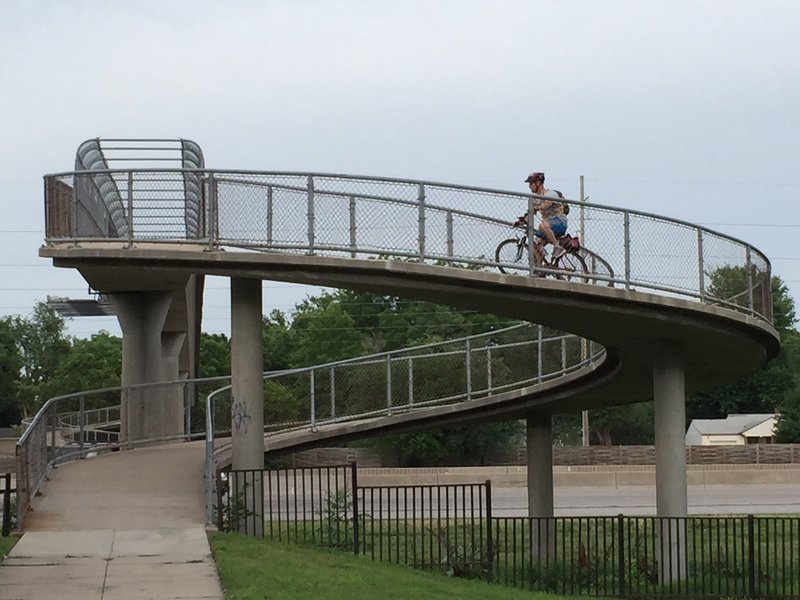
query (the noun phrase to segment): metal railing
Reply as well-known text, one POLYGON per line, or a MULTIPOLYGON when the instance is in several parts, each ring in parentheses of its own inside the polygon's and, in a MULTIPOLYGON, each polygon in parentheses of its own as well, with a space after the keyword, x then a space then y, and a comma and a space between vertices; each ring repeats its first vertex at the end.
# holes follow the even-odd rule
POLYGON ((16 523, 16 516, 13 512, 12 507, 12 495, 16 493, 16 488, 12 486, 12 477, 11 473, 5 473, 0 476, 0 482, 2 482, 2 488, 0 488, 0 499, 2 511, 2 515, 0 529, 0 535, 7 537, 10 535, 12 528, 16 523))
MULTIPOLYGON (((265 412, 266 431, 276 432, 366 418, 480 398, 549 381, 600 362, 604 348, 575 336, 559 334, 538 325, 522 324, 484 334, 299 369, 265 373, 265 412)), ((26 510, 53 465, 111 449, 160 442, 206 437, 206 487, 208 514, 213 500, 214 463, 213 450, 215 436, 231 432, 230 377, 216 377, 99 389, 49 398, 31 421, 17 443, 18 516, 20 527, 26 510), (131 396, 158 405, 165 396, 183 398, 183 434, 179 436, 156 436, 134 442, 121 441, 111 426, 116 417, 122 425, 126 416, 121 408, 131 396)))
MULTIPOLYGON (((282 173, 192 169, 108 170, 54 174, 45 177, 48 243, 101 240, 148 241, 203 244, 212 249, 223 247, 346 257, 382 257, 487 269, 496 269, 495 247, 508 236, 509 221, 531 209, 532 195, 420 181, 311 173, 282 173), (107 208, 117 221, 124 220, 125 228, 106 227, 112 216, 88 218, 88 208, 97 214, 97 196, 81 192, 100 183, 112 186, 120 201, 107 208), (190 202, 200 202, 200 215, 187 215, 186 177, 198 182, 200 189, 190 202)), ((690 223, 643 212, 565 200, 572 208, 569 216, 582 225, 582 239, 602 260, 588 260, 589 268, 602 269, 587 282, 655 292, 723 306, 772 322, 770 264, 765 254, 737 239, 690 223)), ((533 262, 502 265, 510 272, 533 274, 533 262)))
POLYGON ((758 598, 793 599, 800 597, 800 516, 739 516, 645 517, 640 516, 498 517, 493 514, 491 481, 452 485, 360 486, 355 463, 328 467, 231 471, 219 474, 215 521, 219 529, 282 541, 317 544, 367 556, 377 561, 395 563, 527 589, 563 595, 632 598, 758 598))
MULTIPOLYGON (((309 427, 313 430, 328 424, 412 411, 418 409, 479 399, 549 381, 592 366, 600 361, 605 351, 601 346, 571 335, 564 335, 541 326, 526 323, 487 333, 287 371, 266 374, 265 386, 267 430, 286 430, 309 427), (303 398, 302 404, 292 399, 303 398)), ((207 517, 210 524, 215 464, 214 455, 228 447, 214 448, 215 435, 230 432, 231 392, 229 385, 208 395, 206 409, 206 479, 207 517), (220 421, 225 425, 221 430, 216 424, 220 421)))

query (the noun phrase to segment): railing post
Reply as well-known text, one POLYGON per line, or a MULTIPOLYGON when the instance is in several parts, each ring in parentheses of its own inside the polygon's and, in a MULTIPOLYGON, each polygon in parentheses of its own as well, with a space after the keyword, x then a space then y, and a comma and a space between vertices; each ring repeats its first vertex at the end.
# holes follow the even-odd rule
POLYGON ((424 184, 418 184, 418 236, 419 258, 420 262, 424 262, 426 249, 426 205, 425 188, 424 184))
POLYGON ((542 381, 543 373, 543 327, 540 323, 537 327, 537 381, 540 382, 542 381))
POLYGON ((358 489, 357 466, 355 461, 350 463, 351 473, 352 502, 353 524, 353 551, 355 555, 359 555, 359 523, 358 500, 358 489))
POLYGON ((335 419, 336 415, 336 405, 335 382, 335 371, 334 367, 331 367, 330 372, 330 415, 331 419, 335 419))
POLYGON ((356 202, 355 197, 351 195, 349 199, 349 220, 350 238, 351 258, 355 258, 357 254, 357 236, 356 213, 356 202))
POLYGON ((753 315, 755 311, 754 307, 753 290, 753 275, 751 249, 749 245, 746 248, 746 274, 747 288, 748 308, 751 315, 753 315))
POLYGON ((624 213, 624 262, 625 280, 626 290, 631 288, 630 280, 631 270, 630 225, 630 215, 626 210, 624 213))
POLYGON ((414 400, 414 394, 413 361, 413 357, 410 356, 408 359, 408 396, 409 406, 413 406, 414 400))
POLYGON ((448 258, 453 258, 454 252, 453 222, 453 216, 451 211, 446 212, 447 247, 447 254, 448 258))
POLYGON ((748 598, 756 598, 756 579, 755 556, 755 539, 754 514, 748 514, 747 519, 748 531, 747 535, 748 549, 748 598))
POLYGON ((466 396, 467 400, 470 400, 472 396, 472 389, 471 366, 471 344, 469 339, 465 339, 465 360, 466 382, 466 396))
POLYGON ((310 372, 310 422, 312 431, 316 431, 316 406, 315 383, 315 372, 312 368, 310 372))
POLYGON ((85 398, 82 394, 79 399, 79 413, 78 417, 79 423, 79 448, 82 453, 84 449, 85 437, 85 398))
POLYGON ((562 374, 566 373, 567 369, 567 363, 566 342, 566 338, 562 336, 561 341, 561 372, 562 374))
POLYGON ((11 514, 10 512, 11 506, 10 500, 11 490, 11 477, 10 473, 5 473, 4 476, 3 505, 2 536, 7 538, 10 534, 11 514))
POLYGON ((534 199, 531 195, 528 199, 527 226, 527 234, 529 275, 532 276, 535 274, 536 266, 534 247, 534 240, 535 242, 533 217, 534 213, 534 199))
POLYGON ((494 551, 492 519, 492 505, 491 480, 487 479, 485 483, 486 497, 486 524, 487 528, 486 541, 486 553, 487 575, 487 580, 491 583, 493 576, 493 557, 494 551))
POLYGON ((705 301, 705 284, 704 261, 703 232, 702 228, 697 228, 698 277, 699 290, 701 301, 705 301))
POLYGON ((620 598, 624 598, 626 592, 625 587, 625 557, 624 534, 624 518, 623 514, 618 514, 617 521, 618 556, 617 558, 618 564, 618 595, 620 598))
POLYGON ((134 234, 133 227, 133 172, 128 170, 127 177, 127 214, 128 236, 129 248, 133 243, 134 234))
POLYGON ((267 245, 271 247, 273 243, 274 219, 273 190, 273 188, 270 184, 267 188, 267 245))
POLYGON ((315 199, 314 192, 314 185, 313 176, 309 175, 307 179, 307 202, 308 240, 309 250, 308 254, 313 255, 314 253, 315 239, 315 207, 314 203, 315 199))
POLYGON ((491 346, 487 346, 487 393, 491 394, 492 388, 492 353, 491 346))
POLYGON ((387 411, 387 415, 391 415, 392 401, 392 384, 391 361, 391 354, 387 354, 385 359, 386 377, 386 389, 387 411))
POLYGON ((217 184, 215 175, 212 171, 208 176, 209 193, 208 194, 209 225, 208 238, 208 250, 213 250, 215 247, 219 238, 217 184))

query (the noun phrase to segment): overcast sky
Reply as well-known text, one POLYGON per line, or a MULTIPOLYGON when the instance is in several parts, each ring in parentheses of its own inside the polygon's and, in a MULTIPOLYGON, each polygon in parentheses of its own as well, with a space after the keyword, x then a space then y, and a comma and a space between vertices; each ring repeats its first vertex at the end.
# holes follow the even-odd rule
MULTIPOLYGON (((644 1, 492 0, 234 1, 0 1, 0 314, 26 314, 49 294, 86 298, 86 284, 77 273, 55 268, 36 255, 44 234, 42 174, 72 169, 76 147, 90 137, 186 137, 203 146, 207 167, 264 170, 316 171, 423 179, 525 192, 524 175, 533 170, 544 170, 550 184, 576 199, 581 174, 592 202, 648 211, 701 224, 754 244, 771 258, 774 273, 786 281, 796 301, 800 301, 800 211, 797 201, 800 146, 800 3, 795 0, 644 1)), ((213 277, 208 281, 204 329, 229 332, 227 282, 213 277)), ((314 288, 265 282, 265 309, 288 310, 314 288)), ((73 319, 69 332, 86 337, 101 328, 120 333, 114 319, 73 319)))

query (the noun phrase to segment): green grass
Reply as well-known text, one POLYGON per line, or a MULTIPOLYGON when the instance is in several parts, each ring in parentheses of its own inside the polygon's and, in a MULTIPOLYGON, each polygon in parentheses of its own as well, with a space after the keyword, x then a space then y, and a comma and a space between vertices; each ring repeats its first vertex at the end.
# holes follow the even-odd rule
POLYGON ((345 552, 270 542, 236 534, 214 532, 209 535, 212 550, 228 600, 284 600, 318 598, 329 600, 384 600, 401 599, 415 600, 558 600, 566 597, 542 593, 536 593, 478 581, 450 578, 444 575, 417 571, 408 567, 374 562, 368 558, 354 556, 345 552))
POLYGON ((17 541, 18 538, 14 536, 9 536, 7 537, 0 537, 0 563, 3 559, 6 556, 17 541))

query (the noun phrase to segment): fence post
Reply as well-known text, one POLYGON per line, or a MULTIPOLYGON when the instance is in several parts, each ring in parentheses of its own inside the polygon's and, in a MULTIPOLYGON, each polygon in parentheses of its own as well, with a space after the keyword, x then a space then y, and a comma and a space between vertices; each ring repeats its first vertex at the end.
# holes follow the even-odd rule
POLYGON ((357 233, 356 210, 356 202, 355 197, 351 195, 349 199, 349 212, 350 254, 351 258, 356 258, 357 254, 357 233))
POLYGON ((7 538, 10 534, 10 525, 11 521, 10 506, 11 482, 11 477, 10 473, 5 473, 4 476, 3 505, 2 536, 7 538))
POLYGON ((208 244, 208 250, 213 250, 219 237, 218 218, 218 212, 217 183, 214 173, 209 173, 208 178, 209 191, 208 198, 209 219, 208 244))
POLYGON ((270 184, 267 188, 267 244, 270 248, 273 244, 274 218, 273 189, 273 188, 270 184))
POLYGON ((751 315, 755 313, 754 307, 753 286, 753 275, 751 249, 749 245, 746 248, 746 270, 747 292, 748 308, 751 315))
POLYGON ((85 398, 82 394, 79 399, 79 448, 81 452, 83 452, 85 443, 85 398))
POLYGON ((630 279, 631 271, 631 266, 630 262, 631 258, 630 237, 630 214, 626 211, 624 214, 624 261, 625 281, 626 289, 631 289, 630 279))
POLYGON ((748 598, 756 598, 756 592, 755 585, 756 581, 755 574, 756 573, 755 564, 754 514, 747 514, 748 526, 748 598))
POLYGON ((387 415, 391 416, 392 412, 392 384, 391 361, 391 354, 387 353, 386 358, 386 362, 385 366, 386 370, 386 389, 387 411, 387 415))
POLYGON ((620 598, 624 598, 625 594, 625 558, 624 535, 624 516, 620 513, 617 518, 618 553, 618 594, 620 598))
POLYGON ((470 340, 467 338, 465 341, 465 360, 466 382, 466 396, 467 400, 470 400, 472 396, 472 389, 471 366, 471 347, 470 340))
POLYGON ((527 217, 528 221, 527 226, 528 263, 529 271, 529 275, 533 276, 536 269, 536 264, 534 248, 534 243, 535 239, 534 232, 533 216, 534 212, 534 199, 532 195, 528 199, 528 206, 527 217))
POLYGON ((426 205, 425 188, 424 184, 418 184, 418 238, 419 258, 420 262, 424 262, 426 249, 426 205))
POLYGON ((316 431, 316 406, 315 383, 315 372, 312 367, 310 371, 310 423, 312 431, 316 431))
POLYGON ((133 228, 133 172, 129 171, 127 174, 127 183, 128 187, 127 194, 127 208, 128 244, 132 248, 134 235, 133 228))
POLYGON ((307 230, 309 248, 308 255, 314 255, 315 237, 315 225, 314 184, 313 177, 309 175, 307 179, 307 210, 308 232, 307 230))
POLYGON ((698 227, 697 230, 698 265, 698 276, 699 290, 701 301, 705 301, 705 285, 704 262, 703 234, 703 230, 698 227))
POLYGON ((358 500, 358 492, 357 465, 355 461, 350 463, 351 473, 352 496, 353 528, 353 551, 355 555, 359 555, 359 523, 358 500))
POLYGON ((486 495, 486 512, 487 534, 486 538, 487 568, 487 580, 491 582, 493 577, 493 542, 492 519, 491 480, 487 479, 485 483, 486 495))
POLYGON ((446 216, 446 228, 447 250, 447 255, 451 260, 454 256, 454 243, 453 220, 453 215, 451 211, 447 211, 446 216))

